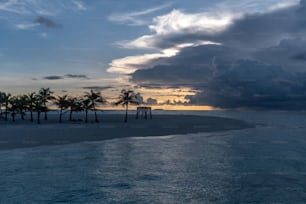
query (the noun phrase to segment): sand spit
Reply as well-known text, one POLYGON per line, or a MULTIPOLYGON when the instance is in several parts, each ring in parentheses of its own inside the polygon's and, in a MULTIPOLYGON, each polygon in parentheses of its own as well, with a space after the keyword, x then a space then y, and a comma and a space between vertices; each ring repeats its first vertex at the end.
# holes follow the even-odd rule
POLYGON ((7 149, 30 147, 45 145, 54 145, 76 143, 86 141, 94 141, 107 140, 117 138, 144 136, 162 136, 180 134, 220 131, 244 129, 253 127, 255 126, 240 120, 227 118, 204 116, 174 115, 155 115, 152 120, 137 120, 131 116, 130 117, 128 123, 123 122, 124 116, 115 114, 113 115, 107 114, 105 115, 100 115, 100 123, 96 123, 90 122, 86 124, 82 122, 73 122, 65 121, 62 123, 58 123, 58 117, 54 115, 49 116, 49 120, 47 121, 42 120, 42 124, 31 123, 28 121, 18 121, 14 123, 10 122, 0 121, 0 150, 7 149))

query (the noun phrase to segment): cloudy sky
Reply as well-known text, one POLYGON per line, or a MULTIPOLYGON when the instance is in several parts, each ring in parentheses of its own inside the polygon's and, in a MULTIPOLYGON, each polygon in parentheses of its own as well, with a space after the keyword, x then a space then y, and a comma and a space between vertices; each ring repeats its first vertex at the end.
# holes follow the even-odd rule
POLYGON ((0 0, 0 71, 0 90, 16 94, 33 91, 43 87, 50 87, 59 94, 64 93, 79 94, 91 88, 98 89, 111 100, 123 88, 130 88, 140 92, 148 103, 190 107, 191 106, 223 108, 278 109, 306 109, 306 0, 195 0, 191 1, 179 0, 166 1, 162 0, 116 0, 0 0))

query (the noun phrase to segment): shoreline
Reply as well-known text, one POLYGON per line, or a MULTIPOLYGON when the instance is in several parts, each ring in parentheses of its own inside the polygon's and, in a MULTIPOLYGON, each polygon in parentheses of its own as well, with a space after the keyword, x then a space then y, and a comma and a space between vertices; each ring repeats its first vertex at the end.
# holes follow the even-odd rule
POLYGON ((90 121, 89 123, 79 122, 72 122, 66 121, 62 123, 57 122, 58 118, 54 115, 50 115, 47 121, 42 120, 42 124, 39 125, 28 121, 16 121, 15 123, 2 121, 0 123, 0 150, 4 150, 20 148, 24 148, 40 146, 59 145, 84 142, 108 140, 118 138, 134 137, 161 136, 180 134, 184 134, 233 130, 237 130, 256 127, 255 126, 241 120, 228 118, 208 116, 174 115, 154 115, 152 120, 137 120, 130 115, 128 123, 123 122, 124 117, 120 114, 105 114, 99 116, 100 119, 100 123, 94 123, 90 121))

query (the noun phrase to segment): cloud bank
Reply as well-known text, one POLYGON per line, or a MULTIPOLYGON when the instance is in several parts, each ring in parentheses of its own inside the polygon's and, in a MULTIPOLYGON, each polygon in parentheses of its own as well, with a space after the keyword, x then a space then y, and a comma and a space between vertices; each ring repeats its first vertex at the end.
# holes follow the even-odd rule
POLYGON ((173 55, 152 57, 150 60, 134 65, 126 57, 124 63, 120 64, 121 72, 125 69, 130 70, 134 69, 131 73, 131 81, 143 87, 153 86, 178 88, 183 87, 188 87, 198 92, 193 96, 186 96, 190 104, 203 105, 225 108, 294 109, 306 109, 306 0, 302 0, 297 4, 281 4, 265 12, 246 14, 233 14, 225 12, 222 14, 206 13, 190 14, 175 10, 163 16, 156 17, 150 28, 155 34, 143 36, 131 41, 125 42, 124 47, 129 48, 172 50, 177 50, 173 55), (197 42, 212 42, 207 44, 197 42))

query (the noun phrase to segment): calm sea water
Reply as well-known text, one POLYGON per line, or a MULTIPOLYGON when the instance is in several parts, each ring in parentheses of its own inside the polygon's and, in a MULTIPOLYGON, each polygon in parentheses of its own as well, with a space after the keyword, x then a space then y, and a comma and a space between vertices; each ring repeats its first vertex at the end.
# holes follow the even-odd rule
MULTIPOLYGON (((0 151, 0 203, 127 203, 131 204, 162 203, 296 203, 306 203, 306 113, 289 112, 230 112, 218 111, 216 112, 179 112, 179 114, 216 115, 243 119, 258 124, 257 128, 235 131, 142 138, 129 138, 106 141, 56 146, 0 151)), ((167 112, 171 114, 178 114, 178 112, 167 112)))

